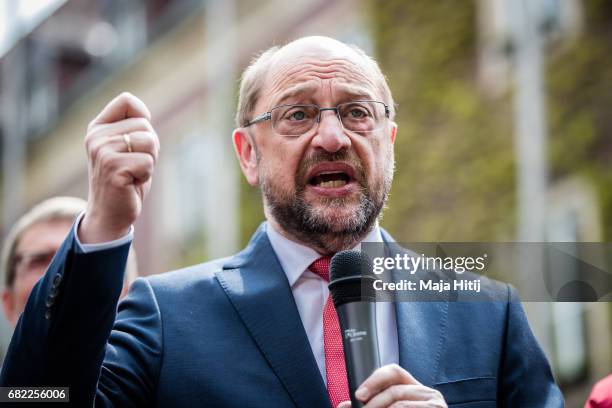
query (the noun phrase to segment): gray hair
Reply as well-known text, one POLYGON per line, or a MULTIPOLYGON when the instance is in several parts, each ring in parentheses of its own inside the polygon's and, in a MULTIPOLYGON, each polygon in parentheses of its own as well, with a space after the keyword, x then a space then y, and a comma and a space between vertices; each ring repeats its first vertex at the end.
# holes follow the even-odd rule
MULTIPOLYGON (((282 47, 276 46, 269 48, 253 58, 248 66, 244 71, 241 78, 237 110, 235 121, 237 127, 245 126, 249 121, 258 100, 261 95, 267 73, 270 69, 275 55, 285 47, 292 43, 289 43, 282 47)), ((378 64, 375 60, 359 47, 348 43, 347 46, 357 53, 374 72, 376 76, 375 80, 383 97, 385 103, 389 106, 391 120, 395 115, 395 106, 391 92, 386 80, 378 64)))

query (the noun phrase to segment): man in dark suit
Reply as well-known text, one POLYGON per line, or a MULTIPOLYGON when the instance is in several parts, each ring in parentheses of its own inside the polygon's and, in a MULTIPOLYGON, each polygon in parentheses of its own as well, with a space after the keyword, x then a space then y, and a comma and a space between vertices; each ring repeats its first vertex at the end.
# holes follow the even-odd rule
MULTIPOLYGON (((132 95, 123 94, 111 101, 89 126, 86 144, 89 159, 90 189, 88 207, 63 244, 44 278, 36 286, 15 332, 0 380, 2 385, 70 385, 71 402, 83 406, 156 406, 325 407, 350 406, 338 321, 327 295, 329 257, 340 250, 358 247, 362 241, 391 242, 391 237, 378 227, 377 220, 389 192, 394 168, 393 145, 396 135, 393 100, 387 84, 376 63, 359 49, 325 37, 309 37, 266 51, 247 68, 242 78, 234 145, 246 181, 261 188, 267 222, 261 225, 246 249, 235 256, 136 281, 126 299, 116 308, 133 227, 149 187, 159 147, 146 106, 132 95)), ((561 407, 564 403, 545 358, 531 332, 515 293, 501 284, 494 289, 504 293, 504 301, 471 303, 430 302, 378 303, 376 311, 382 366, 355 393, 368 407, 411 406, 427 407, 464 406, 561 407)))

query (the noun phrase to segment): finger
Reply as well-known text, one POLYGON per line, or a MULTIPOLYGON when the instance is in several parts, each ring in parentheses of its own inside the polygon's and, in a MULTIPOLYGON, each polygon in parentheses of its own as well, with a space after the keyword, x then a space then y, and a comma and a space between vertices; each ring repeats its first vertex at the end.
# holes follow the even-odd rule
POLYGON ((118 135, 114 135, 108 138, 109 139, 105 142, 113 145, 116 151, 124 153, 129 153, 129 147, 124 135, 129 135, 129 142, 132 152, 146 153, 151 154, 156 160, 158 155, 158 144, 156 136, 148 132, 132 132, 118 135))
POLYGON ((106 135, 113 134, 128 133, 134 131, 149 131, 154 132, 154 128, 148 119, 144 118, 128 118, 116 122, 105 124, 98 124, 95 129, 91 129, 90 133, 94 138, 106 135))
POLYGON ((140 184, 145 182, 151 178, 154 168, 154 159, 150 154, 144 153, 118 153, 107 146, 101 149, 95 172, 97 177, 108 182, 117 187, 121 188, 135 184, 140 184))
POLYGON ((144 183, 152 177, 154 168, 154 162, 151 155, 146 153, 119 153, 115 164, 117 167, 117 175, 123 179, 127 178, 128 184, 131 182, 144 183))
POLYGON ((438 397, 435 390, 421 385, 410 385, 403 384, 399 385, 393 385, 387 388, 370 399, 364 408, 386 408, 395 402, 400 401, 427 401, 432 400, 438 397))
POLYGON ((112 147, 114 151, 124 153, 129 152, 128 141, 131 148, 132 152, 140 152, 152 154, 156 153, 158 149, 158 141, 154 133, 143 131, 137 131, 135 132, 130 132, 99 137, 90 144, 90 149, 99 149, 108 146, 112 147), (126 140, 126 135, 130 137, 126 140))
POLYGON ((339 408, 351 408, 351 402, 349 401, 343 401, 336 407, 339 408))
POLYGON ((375 395, 381 392, 392 385, 403 384, 409 384, 420 385, 420 383, 407 371, 396 364, 390 364, 379 368, 366 379, 356 391, 355 396, 360 400, 366 402, 375 395))
MULTIPOLYGON (((99 137, 90 140, 87 144, 87 149, 90 160, 94 165, 104 154, 110 154, 108 150, 119 153, 128 153, 129 149, 123 134, 119 135, 116 134, 103 137, 99 137)), ((137 152, 150 154, 156 163, 159 153, 159 142, 155 133, 145 132, 133 132, 129 134, 129 141, 133 152, 137 152)))
POLYGON ((145 104, 140 99, 128 92, 123 92, 108 103, 98 116, 93 120, 91 124, 99 124, 110 123, 129 118, 144 118, 150 121, 151 115, 145 104))
POLYGON ((100 140, 105 141, 110 137, 118 135, 140 131, 150 132, 153 135, 158 151, 160 147, 159 139, 152 125, 147 119, 141 118, 132 118, 109 124, 99 125, 94 129, 90 129, 84 140, 86 149, 90 151, 97 146, 98 148, 100 140))

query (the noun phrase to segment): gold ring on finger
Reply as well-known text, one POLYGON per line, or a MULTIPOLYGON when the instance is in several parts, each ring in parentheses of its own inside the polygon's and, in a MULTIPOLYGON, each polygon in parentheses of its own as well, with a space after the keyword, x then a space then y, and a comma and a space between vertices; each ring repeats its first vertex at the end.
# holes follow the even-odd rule
POLYGON ((130 134, 126 133, 124 134, 123 135, 123 139, 127 147, 127 151, 130 153, 134 152, 133 151, 130 134))

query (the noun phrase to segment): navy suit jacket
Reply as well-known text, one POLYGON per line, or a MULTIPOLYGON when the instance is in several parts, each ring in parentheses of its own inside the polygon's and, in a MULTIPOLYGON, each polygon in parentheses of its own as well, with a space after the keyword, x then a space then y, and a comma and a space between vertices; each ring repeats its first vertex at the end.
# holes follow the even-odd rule
MULTIPOLYGON (((135 406, 183 407, 329 407, 330 403, 286 277, 271 246, 264 228, 260 227, 245 250, 232 257, 134 281, 127 298, 117 307, 129 245, 88 254, 79 253, 72 232, 66 239, 45 275, 35 287, 13 336, 0 377, 1 386, 69 386, 72 406, 130 407, 135 406)), ((518 298, 508 286, 495 283, 504 292, 506 301, 454 303, 450 302, 400 302, 396 304, 400 364, 425 385, 438 389, 451 407, 563 407, 563 398, 552 377, 549 366, 529 327, 518 298)))

